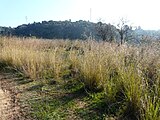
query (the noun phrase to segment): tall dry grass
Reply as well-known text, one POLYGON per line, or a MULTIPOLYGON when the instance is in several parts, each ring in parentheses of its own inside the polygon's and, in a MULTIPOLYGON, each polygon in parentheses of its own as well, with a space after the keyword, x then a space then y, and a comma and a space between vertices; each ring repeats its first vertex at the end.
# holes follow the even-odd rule
POLYGON ((53 41, 45 40, 32 39, 28 38, 27 39, 21 38, 14 38, 0 37, 0 63, 12 67, 18 71, 20 71, 22 74, 35 80, 54 77, 57 78, 67 76, 76 78, 82 81, 85 85, 85 86, 91 90, 100 90, 104 91, 105 95, 105 99, 108 109, 108 113, 118 114, 119 118, 128 119, 135 119, 156 120, 160 119, 160 43, 153 43, 152 45, 136 46, 126 45, 118 46, 113 43, 98 42, 90 40, 86 41, 52 40, 53 41))

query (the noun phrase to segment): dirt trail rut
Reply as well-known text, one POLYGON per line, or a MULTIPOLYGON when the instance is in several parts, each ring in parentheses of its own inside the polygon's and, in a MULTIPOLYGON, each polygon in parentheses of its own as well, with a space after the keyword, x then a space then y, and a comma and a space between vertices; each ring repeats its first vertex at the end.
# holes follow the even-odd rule
POLYGON ((8 92, 4 92, 0 87, 0 120, 6 120, 10 118, 11 116, 9 118, 9 113, 7 112, 10 112, 6 109, 9 109, 10 104, 10 100, 9 93, 8 92))
POLYGON ((14 87, 12 82, 13 81, 11 77, 10 78, 6 75, 0 73, 0 120, 23 120, 23 118, 21 118, 21 109, 17 98, 16 97, 18 93, 16 93, 16 92, 13 87, 14 87))

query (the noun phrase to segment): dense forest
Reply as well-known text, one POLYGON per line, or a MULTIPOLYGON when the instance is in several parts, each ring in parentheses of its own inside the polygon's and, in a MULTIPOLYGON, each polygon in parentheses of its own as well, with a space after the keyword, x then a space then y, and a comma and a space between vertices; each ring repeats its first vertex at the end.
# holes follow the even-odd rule
POLYGON ((160 38, 160 31, 148 30, 144 30, 140 27, 137 27, 133 29, 133 27, 128 25, 124 21, 120 21, 120 22, 121 23, 116 26, 113 25, 100 22, 96 23, 81 20, 74 22, 70 20, 62 21, 49 21, 35 22, 31 24, 24 24, 19 26, 15 28, 7 27, 0 27, 0 35, 3 36, 11 36, 28 37, 32 37, 50 39, 71 39, 69 40, 79 39, 86 40, 84 39, 92 38, 97 40, 110 41, 110 42, 114 41, 118 42, 121 41, 121 43, 126 42, 139 43, 144 40, 148 40, 150 39, 155 40, 159 40, 160 38))
POLYGON ((35 22, 31 24, 24 24, 19 26, 15 28, 13 28, 1 27, 0 30, 1 35, 9 35, 20 36, 33 37, 33 36, 38 38, 55 39, 86 39, 86 37, 93 35, 95 35, 95 27, 94 29, 95 24, 91 22, 83 21, 80 20, 80 21, 73 22, 69 21, 49 21, 35 22))

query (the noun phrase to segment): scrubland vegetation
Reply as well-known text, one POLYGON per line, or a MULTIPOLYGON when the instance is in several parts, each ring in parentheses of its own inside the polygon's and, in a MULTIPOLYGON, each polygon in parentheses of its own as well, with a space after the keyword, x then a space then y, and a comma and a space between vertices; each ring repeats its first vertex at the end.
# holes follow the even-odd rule
MULTIPOLYGON (((140 46, 133 46, 125 44, 120 46, 114 43, 100 42, 92 40, 81 41, 59 40, 46 40, 26 38, 16 38, 0 37, 0 64, 1 68, 5 67, 9 67, 13 69, 20 75, 26 78, 32 79, 34 81, 40 81, 46 84, 48 84, 48 81, 56 80, 56 81, 60 80, 68 83, 70 79, 71 80, 80 84, 86 93, 94 98, 98 99, 95 103, 95 105, 103 102, 103 108, 105 108, 104 116, 100 116, 101 119, 112 117, 114 119, 145 120, 160 120, 160 43, 156 42, 149 45, 145 44, 140 46)), ((72 87, 78 87, 73 85, 72 85, 72 87)))

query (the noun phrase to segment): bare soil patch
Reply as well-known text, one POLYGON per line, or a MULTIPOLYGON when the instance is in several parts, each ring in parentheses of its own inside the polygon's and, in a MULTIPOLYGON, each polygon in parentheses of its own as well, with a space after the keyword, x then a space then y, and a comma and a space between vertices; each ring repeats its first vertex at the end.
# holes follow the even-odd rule
POLYGON ((23 110, 23 109, 20 104, 18 96, 20 95, 20 90, 19 92, 17 88, 16 90, 16 82, 15 84, 13 75, 8 74, 4 73, 0 73, 0 120, 26 120, 25 113, 23 110))

